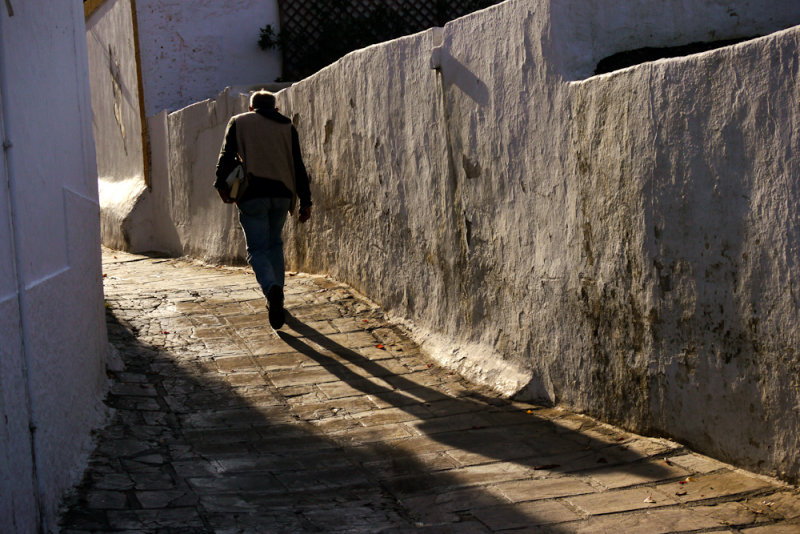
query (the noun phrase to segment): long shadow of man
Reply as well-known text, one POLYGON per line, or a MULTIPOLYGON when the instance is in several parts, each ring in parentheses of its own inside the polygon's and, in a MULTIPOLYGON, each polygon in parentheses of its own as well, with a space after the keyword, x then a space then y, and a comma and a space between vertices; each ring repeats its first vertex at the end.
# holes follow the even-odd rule
MULTIPOLYGON (((509 462, 533 470, 567 472, 596 468, 608 469, 616 464, 621 471, 627 468, 623 465, 642 457, 639 453, 626 448, 623 443, 615 443, 619 438, 611 436, 602 441, 564 427, 513 406, 511 402, 474 393, 455 398, 414 380, 414 374, 402 375, 393 373, 378 361, 374 361, 338 343, 287 312, 287 324, 299 337, 283 331, 278 331, 278 336, 290 347, 317 362, 328 371, 355 389, 372 396, 395 408, 406 411, 421 421, 414 428, 430 438, 459 450, 467 459, 468 463, 509 462), (350 366, 358 367, 366 373, 357 373, 350 366), (315 346, 336 356, 332 357, 318 350, 315 346), (365 379, 365 374, 379 380, 365 379)), ((652 474, 668 476, 665 472, 652 474)))

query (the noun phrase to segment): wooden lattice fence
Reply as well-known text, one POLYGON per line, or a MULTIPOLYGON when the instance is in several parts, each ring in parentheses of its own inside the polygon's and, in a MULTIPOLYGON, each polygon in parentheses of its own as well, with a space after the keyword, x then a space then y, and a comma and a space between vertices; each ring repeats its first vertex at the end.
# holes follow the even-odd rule
POLYGON ((309 75, 351 51, 368 45, 416 32, 435 26, 441 26, 453 19, 482 8, 498 3, 499 0, 279 0, 281 21, 280 44, 283 55, 283 80, 297 80, 309 75))

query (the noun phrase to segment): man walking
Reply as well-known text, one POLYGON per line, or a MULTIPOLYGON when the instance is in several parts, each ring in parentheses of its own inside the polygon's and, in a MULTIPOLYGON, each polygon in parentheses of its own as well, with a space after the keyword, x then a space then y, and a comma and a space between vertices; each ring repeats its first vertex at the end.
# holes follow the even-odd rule
POLYGON ((285 275, 282 230, 289 213, 293 213, 299 197, 299 221, 304 224, 310 217, 312 207, 308 176, 301 156, 298 134, 290 119, 279 113, 275 106, 275 95, 264 90, 251 94, 249 112, 232 117, 228 123, 218 160, 214 186, 225 203, 233 203, 226 180, 239 158, 248 177, 248 187, 235 201, 239 211, 239 220, 245 234, 247 249, 247 259, 267 300, 270 324, 275 330, 284 325, 283 288, 285 275))

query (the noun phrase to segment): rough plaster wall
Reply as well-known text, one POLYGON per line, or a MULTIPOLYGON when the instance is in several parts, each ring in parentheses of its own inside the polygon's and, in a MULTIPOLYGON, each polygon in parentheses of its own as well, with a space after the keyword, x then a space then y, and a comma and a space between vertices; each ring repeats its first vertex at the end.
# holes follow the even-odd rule
POLYGON ((268 24, 279 28, 277 0, 193 0, 189 1, 137 0, 137 5, 144 84, 146 116, 150 117, 163 110, 173 111, 208 98, 213 98, 226 86, 272 83, 280 74, 280 57, 278 51, 263 51, 258 47, 259 29, 268 24))
MULTIPOLYGON (((31 532, 36 530, 36 508, 29 426, 29 413, 25 387, 24 359, 20 326, 20 319, 11 213, 11 202, 4 150, 0 172, 3 187, 0 196, 0 341, 0 431, 0 496, 0 532, 31 532)), ((3 125, 2 111, 0 111, 0 129, 3 125)))
POLYGON ((111 0, 103 4, 86 22, 86 31, 92 99, 93 134, 98 141, 97 154, 98 175, 101 180, 120 181, 133 178, 143 181, 143 161, 138 88, 132 19, 129 0, 111 0))
POLYGON ((119 248, 130 247, 131 233, 129 215, 145 190, 141 120, 131 7, 129 0, 111 0, 103 4, 86 22, 86 33, 89 63, 92 105, 92 122, 94 137, 97 141, 96 156, 99 179, 100 202, 103 215, 101 223, 101 240, 104 245, 119 248))
MULTIPOLYGON (((11 197, 9 186, 8 163, 5 149, 2 153, 0 208, 0 341, 0 432, 0 496, 0 532, 31 531, 36 530, 36 508, 30 435, 28 429, 30 415, 25 388, 24 360, 15 261, 11 197)), ((0 102, 0 135, 5 139, 4 102, 0 102)), ((0 82, 6 78, 4 63, 0 61, 0 82)))
MULTIPOLYGON (((22 366, 22 341, 19 329, 19 314, 16 295, 11 294, 0 300, 0 337, 3 341, 0 351, 0 466, 0 493, 3 497, 0 501, 0 532, 33 532, 36 528, 36 508, 30 440, 30 435, 28 431, 29 416, 24 388, 25 381, 22 366)), ((13 266, 4 264, 3 268, 9 267, 9 272, 13 272, 13 266)), ((13 260, 13 256, 6 256, 9 260, 13 260)))
MULTIPOLYGON (((461 337, 455 344, 445 325, 453 319, 456 331, 468 323, 484 321, 482 303, 476 304, 466 299, 463 272, 468 266, 469 238, 459 199, 459 185, 455 181, 462 158, 448 152, 447 133, 448 113, 442 100, 442 79, 429 67, 430 51, 441 43, 441 29, 435 29, 346 56, 343 60, 281 94, 280 107, 292 116, 300 132, 313 184, 314 215, 309 225, 288 227, 287 260, 298 269, 330 272, 334 277, 345 280, 377 300, 388 310, 425 325, 423 341, 432 352, 446 356, 460 370, 507 391, 522 389, 529 379, 525 372, 496 348, 493 339, 461 337)), ((486 89, 466 75, 463 84, 483 98, 486 89)))
POLYGON ((200 257, 209 261, 241 261, 245 253, 236 210, 233 206, 223 204, 212 187, 215 177, 216 164, 226 125, 231 116, 247 110, 247 95, 232 95, 225 90, 216 100, 206 100, 167 116, 166 132, 167 138, 167 159, 172 228, 167 231, 175 232, 183 254, 200 257))
POLYGON ((50 523, 64 491, 79 480, 92 445, 89 431, 101 423, 106 414, 102 402, 106 386, 105 360, 107 351, 99 242, 99 216, 96 193, 90 198, 65 190, 63 200, 65 206, 69 253, 69 268, 62 273, 26 289, 30 313, 29 323, 34 330, 26 338, 27 353, 34 355, 30 368, 32 397, 36 412, 38 461, 38 470, 44 490, 43 507, 50 523))
POLYGON ((78 2, 60 3, 33 1, 13 3, 14 17, 9 16, 5 5, 0 10, 0 63, 3 117, 6 138, 12 145, 5 155, 8 189, 4 188, 3 226, 11 229, 1 240, 4 262, 16 261, 18 277, 6 278, 6 263, 0 293, 0 327, 3 338, 1 377, 4 412, 9 416, 9 426, 0 431, 4 466, 11 465, 20 477, 2 497, 12 499, 16 514, 0 516, 0 531, 32 532, 37 530, 36 499, 40 503, 44 531, 55 530, 55 514, 63 491, 72 486, 81 473, 90 445, 90 431, 103 417, 101 400, 105 385, 104 359, 106 347, 100 266, 97 176, 91 126, 88 65, 83 10, 78 2), (29 423, 35 427, 34 451, 30 449, 29 423), (32 480, 32 457, 36 458, 38 480, 32 480))
MULTIPOLYGON (((573 382, 585 393, 564 395, 583 409, 636 428, 670 434, 712 455, 789 478, 798 477, 798 390, 796 266, 798 259, 797 183, 797 79, 797 30, 687 59, 657 62, 570 86, 573 153, 568 160, 582 181, 577 196, 576 241, 584 250, 582 285, 574 310, 583 317, 582 334, 595 361, 588 372, 573 372, 564 377, 560 389, 573 382)), ((549 367, 562 366, 562 355, 552 354, 549 367)))
POLYGON ((793 1, 765 2, 761 0, 708 0, 687 2, 678 0, 663 1, 641 0, 627 0, 623 6, 615 0, 566 0, 552 3, 552 18, 546 37, 559 45, 549 53, 548 61, 568 80, 589 78, 600 60, 615 53, 646 47, 667 47, 699 42, 750 37, 771 33, 800 23, 800 3, 793 1))
MULTIPOLYGON (((583 81, 596 60, 626 48, 679 45, 713 35, 727 38, 769 31, 798 22, 794 6, 736 3, 636 2, 629 13, 610 2, 566 3, 512 0, 435 29, 356 52, 278 95, 280 107, 297 125, 313 182, 314 216, 308 225, 287 224, 285 235, 289 268, 329 273, 372 297, 391 313, 415 326, 414 333, 435 358, 507 394, 521 394, 562 403, 640 431, 667 434, 740 465, 797 480, 800 437, 795 273, 798 256, 797 28, 706 54, 651 63, 583 81)), ((224 95, 167 116, 169 205, 181 251, 209 259, 242 257, 241 238, 233 213, 218 201, 209 185, 224 123, 237 109, 224 95)))
POLYGON ((226 124, 231 116, 247 110, 247 95, 232 92, 227 88, 214 100, 207 100, 169 114, 164 111, 148 119, 148 129, 151 152, 151 188, 146 188, 140 181, 126 180, 118 182, 100 180, 100 196, 116 197, 118 209, 103 209, 104 243, 126 250, 196 256, 211 262, 244 262, 245 246, 235 207, 221 203, 212 186, 215 179, 216 164, 226 124))
MULTIPOLYGON (((797 303, 792 272, 797 262, 797 89, 797 29, 699 56, 653 63, 572 84, 588 73, 577 59, 583 50, 564 41, 574 13, 560 5, 519 0, 505 3, 446 25, 437 57, 442 76, 425 68, 436 40, 434 31, 356 52, 281 94, 281 106, 296 119, 314 182, 315 217, 309 226, 288 229, 291 268, 327 272, 354 285, 393 313, 414 322, 433 355, 509 393, 520 391, 570 405, 637 430, 669 434, 717 456, 792 480, 798 477, 797 303)), ((678 32, 668 24, 655 42, 623 35, 624 15, 610 16, 610 2, 596 2, 587 13, 601 13, 594 36, 620 34, 606 52, 584 39, 598 59, 622 46, 677 45, 717 32, 720 37, 751 34, 797 22, 792 8, 735 3, 740 25, 730 30, 731 13, 716 4, 658 3, 672 11, 648 18, 655 33, 659 18, 705 25, 678 32)))
POLYGON ((134 209, 127 218, 127 223, 130 251, 157 251, 177 255, 183 254, 183 249, 171 215, 171 201, 169 177, 169 154, 167 112, 163 111, 147 120, 147 127, 150 149, 150 189, 142 194, 134 209))
POLYGON ((684 65, 668 62, 661 66, 662 84, 652 94, 652 103, 670 137, 657 143, 651 157, 656 170, 650 177, 651 192, 645 223, 646 277, 652 297, 652 342, 657 358, 651 370, 651 405, 657 426, 688 437, 701 448, 727 459, 742 457, 759 468, 778 466, 779 475, 797 477, 800 470, 800 386, 798 269, 800 237, 798 182, 800 177, 798 87, 800 30, 794 30, 703 56, 684 65), (678 105, 677 95, 692 94, 695 105, 678 105), (742 425, 742 413, 746 413, 747 425, 742 425))

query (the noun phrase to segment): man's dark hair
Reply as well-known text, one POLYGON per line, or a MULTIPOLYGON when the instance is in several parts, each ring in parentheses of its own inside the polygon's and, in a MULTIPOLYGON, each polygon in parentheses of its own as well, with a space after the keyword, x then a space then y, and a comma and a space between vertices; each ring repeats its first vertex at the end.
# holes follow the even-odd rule
POLYGON ((255 110, 262 109, 271 109, 275 107, 276 101, 274 93, 262 90, 253 93, 250 98, 250 107, 255 110))

